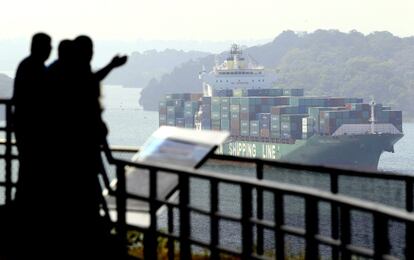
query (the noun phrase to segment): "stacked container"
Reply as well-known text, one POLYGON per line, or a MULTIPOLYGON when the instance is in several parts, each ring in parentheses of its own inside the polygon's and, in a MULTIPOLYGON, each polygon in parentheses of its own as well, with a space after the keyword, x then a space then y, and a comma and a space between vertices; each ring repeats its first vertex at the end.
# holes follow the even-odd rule
POLYGON ((235 136, 239 136, 240 134, 240 105, 238 105, 232 104, 234 105, 230 105, 230 131, 231 135, 235 136))
POLYGON ((201 124, 201 129, 208 130, 212 129, 211 114, 211 97, 204 97, 202 98, 201 109, 202 113, 200 118, 201 124))
POLYGON ((250 123, 250 136, 257 137, 259 137, 260 133, 259 125, 259 121, 257 120, 251 120, 250 123))
POLYGON ((280 119, 281 123, 281 138, 286 139, 301 139, 302 137, 302 119, 308 116, 307 114, 283 114, 285 115, 281 115, 280 119))
MULTIPOLYGON (((232 136, 285 139, 306 139, 315 134, 332 135, 342 124, 369 124, 371 115, 371 105, 362 103, 362 98, 322 97, 303 97, 303 89, 282 89, 270 88, 268 89, 251 89, 215 90, 212 97, 204 97, 199 93, 167 94, 165 99, 159 102, 159 125, 166 125, 190 128, 195 128, 195 117, 200 120, 202 129, 223 130, 229 131, 232 136)), ((402 132, 402 112, 393 110, 389 107, 376 104, 374 108, 375 118, 375 123, 389 123, 394 125, 398 130, 402 132)))
POLYGON ((270 117, 270 136, 273 138, 281 138, 281 126, 280 115, 278 114, 271 114, 270 117))
POLYGON ((304 117, 303 119, 302 117, 302 139, 307 139, 314 135, 315 131, 315 122, 313 118, 308 117, 304 117))
POLYGON ((270 136, 270 113, 259 113, 257 117, 257 119, 259 122, 260 137, 269 138, 270 136))

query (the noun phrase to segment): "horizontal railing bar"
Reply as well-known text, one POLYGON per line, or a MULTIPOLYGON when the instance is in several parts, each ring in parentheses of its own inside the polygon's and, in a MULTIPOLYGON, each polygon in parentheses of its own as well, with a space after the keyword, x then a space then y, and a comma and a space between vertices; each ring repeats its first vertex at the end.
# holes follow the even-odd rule
POLYGON ((322 244, 329 245, 327 246, 339 247, 341 245, 341 241, 340 240, 332 239, 334 238, 324 236, 319 234, 315 236, 315 239, 322 244))
POLYGON ((270 229, 274 229, 276 226, 274 222, 272 221, 265 220, 261 219, 254 218, 250 218, 250 222, 258 226, 260 226, 270 229))
POLYGON ((282 231, 288 234, 296 236, 304 237, 306 234, 306 233, 305 229, 301 228, 294 227, 286 225, 282 225, 280 228, 282 231))
POLYGON ((150 202, 150 198, 148 197, 144 197, 146 196, 139 195, 128 193, 124 194, 126 195, 126 199, 133 199, 143 201, 148 203, 150 202))
POLYGON ((167 232, 156 231, 156 233, 158 236, 162 236, 167 238, 176 240, 180 240, 180 237, 177 235, 167 232))
MULTIPOLYGON (((244 157, 240 157, 228 155, 221 155, 213 154, 209 159, 215 160, 228 161, 235 162, 248 163, 252 164, 261 163, 265 166, 270 166, 283 168, 295 170, 300 170, 309 171, 326 174, 330 174, 340 176, 364 177, 371 178, 383 179, 392 180, 399 180, 403 181, 409 179, 414 180, 414 176, 409 174, 402 173, 398 173, 383 171, 379 172, 371 171, 356 170, 323 166, 312 165, 308 164, 300 164, 285 162, 278 161, 244 157)), ((140 147, 130 146, 119 146, 111 145, 110 147, 112 151, 119 152, 138 152, 140 147)))
POLYGON ((240 222, 242 218, 239 216, 230 215, 222 212, 218 212, 213 215, 221 219, 226 220, 237 222, 240 222))
POLYGON ((139 147, 131 146, 112 145, 109 146, 111 147, 109 147, 112 152, 126 152, 135 153, 139 151, 139 147))
POLYGON ((234 256, 240 257, 241 256, 241 252, 239 251, 225 248, 219 245, 219 246, 216 247, 216 249, 220 251, 222 253, 230 254, 234 256))
POLYGON ((198 214, 207 216, 211 216, 213 215, 210 211, 206 210, 191 206, 188 206, 188 211, 189 209, 191 213, 194 212, 198 214))
POLYGON ((347 245, 346 247, 347 251, 351 252, 352 254, 356 254, 360 256, 369 257, 373 257, 374 255, 374 251, 371 249, 361 247, 353 245, 347 245))
POLYGON ((257 180, 252 178, 241 176, 236 176, 225 174, 202 170, 195 170, 187 168, 175 166, 166 166, 154 164, 139 163, 116 159, 116 163, 118 164, 131 166, 139 168, 153 169, 159 171, 170 172, 178 175, 183 174, 193 177, 210 180, 215 180, 219 182, 224 182, 239 185, 247 185, 253 188, 258 186, 269 191, 279 191, 287 195, 293 195, 301 197, 312 197, 320 201, 333 202, 342 205, 347 205, 357 210, 373 212, 380 214, 383 214, 395 219, 405 221, 414 221, 414 214, 411 214, 404 210, 388 206, 378 204, 373 202, 365 201, 356 198, 352 198, 338 194, 333 194, 330 192, 322 191, 312 188, 266 180, 257 180))

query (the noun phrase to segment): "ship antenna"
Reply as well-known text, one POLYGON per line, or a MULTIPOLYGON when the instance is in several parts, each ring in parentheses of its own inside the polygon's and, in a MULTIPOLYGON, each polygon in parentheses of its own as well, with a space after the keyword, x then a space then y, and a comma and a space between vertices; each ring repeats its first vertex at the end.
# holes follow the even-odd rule
POLYGON ((372 98, 370 103, 371 109, 371 113, 369 121, 371 124, 371 134, 374 134, 375 132, 375 115, 374 110, 375 112, 375 106, 376 104, 373 98, 372 98))

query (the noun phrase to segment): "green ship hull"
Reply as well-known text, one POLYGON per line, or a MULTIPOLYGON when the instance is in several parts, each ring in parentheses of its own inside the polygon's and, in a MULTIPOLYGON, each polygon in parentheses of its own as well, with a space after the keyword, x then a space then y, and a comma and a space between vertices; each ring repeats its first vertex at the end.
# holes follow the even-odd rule
POLYGON ((398 140, 402 138, 403 134, 365 134, 363 135, 322 136, 313 136, 307 139, 302 139, 284 143, 270 140, 256 140, 230 139, 220 147, 218 148, 217 153, 227 155, 255 158, 270 160, 277 160, 289 162, 316 165, 364 170, 377 170, 379 160, 381 155, 384 151, 389 152, 393 152, 393 146, 398 140))

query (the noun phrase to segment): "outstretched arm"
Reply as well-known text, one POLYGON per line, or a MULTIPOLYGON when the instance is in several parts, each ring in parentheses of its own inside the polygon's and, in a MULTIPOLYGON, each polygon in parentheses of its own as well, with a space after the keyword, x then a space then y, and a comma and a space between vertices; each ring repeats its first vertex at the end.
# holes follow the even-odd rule
POLYGON ((110 63, 103 68, 93 74, 95 75, 97 80, 100 81, 104 79, 112 70, 113 69, 121 66, 125 64, 127 60, 127 56, 119 56, 117 55, 112 59, 110 63))

